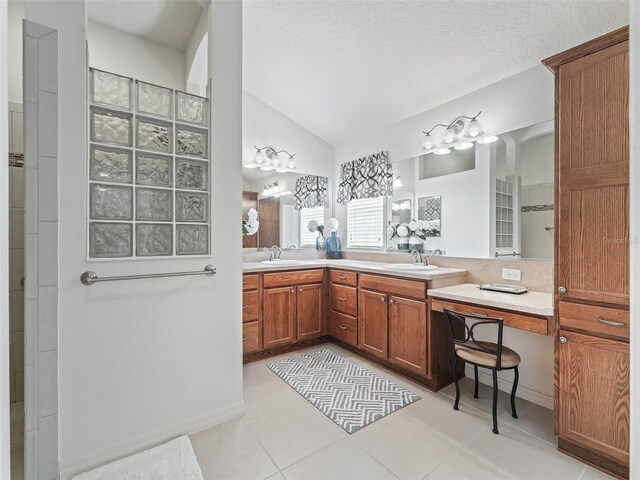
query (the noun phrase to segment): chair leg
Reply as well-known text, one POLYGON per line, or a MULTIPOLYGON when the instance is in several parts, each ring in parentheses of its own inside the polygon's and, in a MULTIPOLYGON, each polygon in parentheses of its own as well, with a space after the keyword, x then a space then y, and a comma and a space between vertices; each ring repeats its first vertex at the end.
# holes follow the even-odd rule
POLYGON ((474 398, 479 398, 478 393, 479 387, 478 370, 478 366, 476 365, 474 365, 475 380, 474 391, 474 398))
POLYGON ((514 369, 514 380, 511 395, 511 401, 512 417, 514 418, 518 418, 515 405, 516 390, 518 385, 519 375, 518 368, 517 365, 514 369))
POLYGON ((492 371, 493 377, 493 399, 492 406, 493 426, 493 430, 492 430, 494 434, 498 434, 497 415, 497 405, 498 389, 497 374, 497 370, 493 369, 492 371))
POLYGON ((458 410, 459 401, 460 395, 460 390, 456 372, 457 368, 457 356, 454 352, 452 360, 452 366, 456 393, 454 405, 454 410, 458 410))

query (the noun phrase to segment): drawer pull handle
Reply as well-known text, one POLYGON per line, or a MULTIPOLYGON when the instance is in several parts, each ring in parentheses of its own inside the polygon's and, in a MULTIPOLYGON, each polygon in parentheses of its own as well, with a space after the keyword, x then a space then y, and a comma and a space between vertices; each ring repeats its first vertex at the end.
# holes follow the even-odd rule
POLYGON ((338 327, 342 330, 346 330, 347 328, 347 327, 341 324, 339 324, 338 327))
POLYGON ((396 303, 395 302, 392 298, 389 303, 392 304, 396 303))
POLYGON ((244 342, 248 339, 246 338, 248 337, 244 336, 242 341, 244 342))
POLYGON ((347 279, 347 277, 343 275, 339 275, 341 276, 338 276, 338 279, 346 281, 347 279))
POLYGON ((295 293, 295 289, 292 288, 290 291, 291 294, 294 294, 295 293))
POLYGON ((602 324, 610 326, 619 327, 623 327, 627 325, 624 322, 608 320, 602 318, 598 318, 597 321, 602 324))
POLYGON ((244 285, 248 283, 249 282, 245 280, 241 283, 244 285))
POLYGON ((303 288, 299 288, 299 292, 302 293, 303 292, 303 288))
POLYGON ((344 297, 339 297, 338 300, 344 302, 345 302, 348 300, 344 297))
POLYGON ((250 306, 246 305, 243 305, 242 309, 244 310, 248 308, 250 306))
POLYGON ((477 312, 472 312, 472 316, 473 315, 480 317, 488 317, 488 315, 486 314, 481 313, 477 312))

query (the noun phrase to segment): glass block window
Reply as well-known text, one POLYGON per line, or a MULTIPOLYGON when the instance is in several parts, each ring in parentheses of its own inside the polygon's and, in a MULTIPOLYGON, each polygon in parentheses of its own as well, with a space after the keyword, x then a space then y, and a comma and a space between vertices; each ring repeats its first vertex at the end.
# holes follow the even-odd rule
POLYGON ((496 248, 513 248, 514 244, 514 188, 512 183, 498 179, 496 181, 496 248))
POLYGON ((147 258, 189 255, 206 255, 210 253, 210 183, 208 99, 104 71, 89 69, 90 88, 88 174, 89 189, 88 252, 89 258, 147 258))

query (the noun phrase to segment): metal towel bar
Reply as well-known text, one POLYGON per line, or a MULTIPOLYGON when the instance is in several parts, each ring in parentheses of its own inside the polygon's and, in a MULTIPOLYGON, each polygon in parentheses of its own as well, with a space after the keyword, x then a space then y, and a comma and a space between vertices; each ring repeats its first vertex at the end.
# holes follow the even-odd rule
POLYGON ((84 285, 91 285, 98 282, 141 279, 156 278, 180 276, 185 276, 204 275, 211 276, 216 273, 216 267, 210 264, 204 267, 204 270, 200 271, 173 272, 163 273, 144 274, 106 277, 99 277, 96 272, 86 271, 81 275, 80 280, 84 285))

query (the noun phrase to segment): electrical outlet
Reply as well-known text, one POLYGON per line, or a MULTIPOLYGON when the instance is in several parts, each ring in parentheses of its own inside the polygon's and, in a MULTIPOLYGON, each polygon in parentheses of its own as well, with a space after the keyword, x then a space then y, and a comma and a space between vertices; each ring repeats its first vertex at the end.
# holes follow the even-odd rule
POLYGON ((521 270, 517 269, 509 269, 503 268, 502 271, 502 279, 506 280, 521 281, 521 270))

